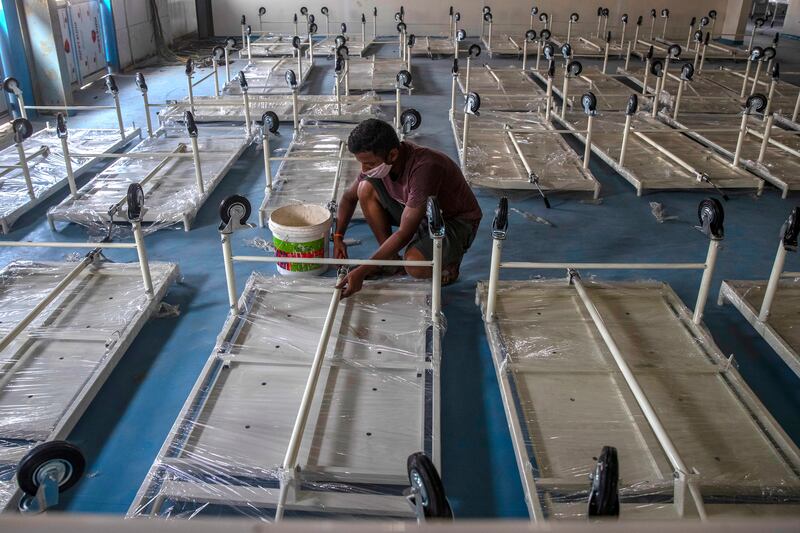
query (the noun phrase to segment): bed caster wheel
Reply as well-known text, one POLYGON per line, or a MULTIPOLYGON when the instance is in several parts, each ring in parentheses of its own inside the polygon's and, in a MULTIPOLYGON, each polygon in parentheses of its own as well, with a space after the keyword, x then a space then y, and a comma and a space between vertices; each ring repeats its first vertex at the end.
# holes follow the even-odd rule
POLYGON ((225 51, 224 47, 220 46, 215 46, 212 50, 212 57, 218 62, 224 59, 225 51))
POLYGON ((232 37, 228 37, 225 42, 226 48, 231 49, 235 46, 236 42, 234 38, 232 37))
POLYGON ((654 76, 661 77, 663 72, 663 64, 661 60, 656 59, 651 62, 650 69, 650 73, 654 76))
POLYGON ((285 72, 285 80, 288 86, 293 90, 297 88, 297 78, 295 72, 290 69, 285 72))
POLYGON ((492 237, 496 239, 505 239, 508 228, 508 201, 507 197, 502 197, 499 202, 496 210, 492 225, 492 237))
POLYGON ((107 93, 114 95, 118 94, 119 90, 115 79, 112 75, 108 75, 105 79, 106 89, 107 87, 107 93))
POLYGON ((474 92, 470 92, 467 97, 466 101, 465 112, 476 116, 480 115, 479 111, 481 104, 481 100, 479 94, 474 92))
POLYGON ((682 51, 682 50, 681 46, 677 44, 672 44, 668 49, 668 54, 670 58, 674 59, 679 57, 682 51))
POLYGON ((540 37, 542 41, 546 41, 550 39, 552 35, 549 29, 543 29, 540 33, 540 37))
POLYGON ((308 8, 304 6, 300 8, 300 14, 304 16, 306 16, 308 13, 308 8))
POLYGON ((349 49, 346 45, 342 44, 336 48, 336 55, 337 59, 345 59, 350 56, 349 55, 349 49))
POLYGON ((17 467, 17 484, 24 494, 19 503, 20 512, 31 513, 39 513, 58 504, 59 494, 71 488, 81 477, 85 468, 85 459, 79 448, 65 441, 50 441, 37 446, 27 453, 19 463, 17 467))
POLYGON ((262 116, 261 120, 263 125, 267 130, 269 132, 273 134, 277 134, 280 124, 279 118, 275 112, 271 111, 266 111, 262 116))
POLYGON ((723 238, 724 234, 724 211, 721 203, 716 198, 708 198, 701 201, 698 207, 698 216, 700 224, 700 230, 709 237, 715 240, 719 240, 723 238))
POLYGON ((588 505, 588 517, 618 517, 620 512, 618 483, 619 479, 619 469, 617 448, 609 446, 604 446, 597 462, 591 481, 588 505))
POLYGON ((582 72, 582 63, 577 60, 571 60, 567 65, 567 71, 571 76, 575 77, 579 76, 582 72))
POLYGON ((127 211, 128 219, 132 221, 135 220, 140 220, 143 212, 145 197, 143 189, 139 183, 133 183, 128 186, 126 201, 127 205, 127 211))
POLYGON ((577 12, 573 12, 570 16, 570 21, 574 23, 578 22, 580 18, 579 14, 577 12))
POLYGON ((564 43, 566 44, 563 44, 560 50, 563 58, 568 61, 571 56, 572 56, 572 49, 570 44, 568 43, 564 43))
POLYGON ((536 31, 532 29, 530 29, 526 31, 525 36, 526 41, 531 42, 535 41, 537 37, 536 31))
POLYGON ((786 251, 797 251, 798 245, 798 236, 800 233, 800 207, 794 207, 782 230, 782 239, 783 245, 786 251))
POLYGON ((484 21, 488 23, 492 23, 493 17, 493 16, 491 12, 486 12, 488 13, 484 13, 483 18, 484 21))
POLYGON ((554 58, 555 51, 554 47, 551 43, 547 43, 542 49, 544 58, 549 61, 552 61, 554 58))
POLYGON ((260 7, 258 11, 258 15, 261 17, 263 17, 266 13, 266 8, 264 7, 260 7))
POLYGON ((62 113, 58 113, 56 116, 56 133, 59 138, 67 138, 68 134, 66 119, 62 113))
POLYGON ((250 202, 244 197, 240 195, 233 195, 224 199, 220 205, 219 213, 222 221, 220 231, 232 232, 238 229, 253 227, 247 221, 252 211, 250 202))
POLYGON ((396 27, 398 33, 402 33, 406 31, 407 27, 407 25, 403 22, 399 22, 396 27))
POLYGON ((480 56, 481 51, 481 47, 480 46, 476 44, 472 44, 468 49, 468 56, 471 57, 476 57, 480 56))
POLYGON ((320 12, 324 15, 328 15, 329 13, 329 9, 325 6, 323 6, 320 10, 320 12))
POLYGON ((453 515, 449 504, 446 499, 444 487, 440 477, 432 461, 422 452, 418 452, 409 456, 407 462, 407 469, 410 488, 407 492, 407 497, 420 521, 428 519, 452 519, 453 515))
MULTIPOLYGON (((194 114, 188 110, 184 112, 184 120, 187 129, 187 133, 190 138, 197 138, 199 133, 194 114)), ((244 86, 246 89, 246 81, 244 86)))
POLYGON ((635 93, 630 95, 626 105, 625 115, 631 116, 635 115, 638 109, 638 97, 635 93))
POLYGON ((316 34, 318 30, 318 25, 314 22, 310 22, 308 29, 308 33, 314 35, 312 34, 316 34))
POLYGON ((7 77, 3 82, 3 89, 10 94, 15 94, 20 90, 19 83, 17 79, 13 77, 7 77))
POLYGON ((403 111, 400 117, 400 121, 402 128, 403 133, 407 134, 411 131, 416 130, 421 124, 422 121, 421 114, 414 108, 403 111))
POLYGON ((245 94, 248 90, 248 84, 245 73, 242 71, 240 71, 237 77, 241 91, 245 94))
POLYGON ((767 97, 760 93, 754 93, 748 97, 745 103, 745 113, 762 113, 766 110, 767 104, 767 97))
POLYGON ((12 131, 13 129, 15 143, 19 144, 30 137, 33 133, 33 125, 28 119, 22 118, 17 118, 12 121, 12 131))
POLYGON ((586 115, 591 116, 596 115, 596 111, 597 101, 596 96, 591 92, 586 92, 581 98, 581 105, 586 115))
POLYGON ((771 60, 775 58, 777 53, 775 48, 771 46, 770 46, 763 48, 763 61, 767 61, 771 60))
POLYGON ((462 41, 465 40, 467 35, 465 30, 463 29, 459 29, 456 35, 456 37, 458 41, 462 41))
POLYGON ((396 81, 399 87, 410 88, 413 79, 411 73, 407 70, 400 70, 396 76, 396 81))

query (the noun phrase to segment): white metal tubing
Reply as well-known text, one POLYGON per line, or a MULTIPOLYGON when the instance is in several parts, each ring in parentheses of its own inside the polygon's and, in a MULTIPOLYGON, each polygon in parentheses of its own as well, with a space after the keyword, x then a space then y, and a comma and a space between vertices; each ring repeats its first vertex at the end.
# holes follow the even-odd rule
POLYGON ((395 107, 396 105, 394 121, 395 129, 399 131, 401 126, 400 124, 401 106, 400 98, 401 96, 401 89, 398 84, 396 87, 396 96, 395 107))
POLYGON ((497 288, 501 264, 501 260, 503 240, 498 238, 493 238, 489 284, 487 298, 487 303, 485 320, 487 323, 495 321, 495 311, 497 295, 497 288))
POLYGON ((628 41, 626 56, 624 67, 624 68, 626 72, 628 71, 630 59, 631 55, 632 47, 631 41, 628 41))
POLYGON ((202 174, 199 150, 197 138, 194 136, 190 137, 192 148, 192 152, 196 181, 197 188, 200 194, 204 194, 204 184, 202 174))
POLYGON ((797 122, 798 114, 799 112, 800 114, 800 93, 799 91, 796 101, 794 109, 792 115, 792 122, 797 122))
POLYGON ((659 104, 659 98, 664 77, 660 77, 656 76, 656 81, 651 112, 651 116, 654 118, 657 116, 659 104))
POLYGON ((249 62, 252 58, 251 47, 251 37, 250 35, 246 35, 247 52, 248 56, 248 60, 249 62))
POLYGON ((232 310, 237 311, 238 309, 236 289, 235 273, 233 263, 233 257, 231 241, 231 234, 222 233, 221 236, 221 240, 223 252, 223 260, 226 278, 226 283, 229 300, 229 305, 232 310))
POLYGON ((682 97, 684 89, 685 80, 682 77, 679 81, 677 93, 674 104, 673 115, 673 120, 677 120, 680 104, 682 97))
POLYGON ((113 96, 118 124, 120 134, 123 140, 125 139, 125 131, 122 113, 120 103, 119 94, 114 92, 113 96))
POLYGON ((308 39, 309 47, 308 51, 309 57, 309 68, 313 67, 314 65, 314 51, 313 38, 311 33, 308 33, 308 39))
POLYGON ((366 47, 366 22, 364 19, 361 24, 362 47, 362 49, 366 47))
POLYGON ((251 133, 252 123, 251 112, 249 102, 249 95, 247 91, 243 91, 243 101, 245 121, 245 127, 246 135, 249 137, 251 133))
POLYGON ((292 88, 292 103, 293 125, 293 130, 295 137, 299 132, 299 116, 297 88, 292 88))
POLYGON ((153 135, 152 122, 150 114, 150 105, 148 100, 148 96, 145 90, 142 94, 144 106, 145 115, 148 137, 152 137, 153 135))
POLYGON ((653 40, 654 30, 655 21, 655 17, 651 17, 651 22, 650 35, 649 40, 651 41, 653 40))
MULTIPOLYGON (((465 97, 469 95, 470 85, 471 63, 471 58, 469 54, 466 59, 466 66, 465 83, 465 87, 464 91, 465 97)), ((538 63, 537 68, 538 70, 538 63)))
POLYGON ((604 56, 603 60, 602 73, 606 75, 608 62, 609 48, 610 43, 608 41, 605 43, 604 52, 604 56))
POLYGON ((749 41, 747 49, 748 56, 749 55, 752 49, 754 40, 756 33, 756 27, 754 23, 753 27, 749 41))
POLYGON ((508 130, 507 133, 517 154, 521 161, 529 177, 532 174, 530 165, 529 164, 519 145, 517 140, 512 130, 508 130))
POLYGON ((452 121, 455 115, 456 95, 457 73, 452 75, 451 90, 451 96, 450 117, 452 121))
POLYGON ((267 189, 271 191, 273 186, 273 178, 271 170, 270 157, 269 136, 269 132, 265 131, 262 137, 262 144, 264 155, 264 159, 265 171, 267 183, 267 189))
POLYGON ((631 115, 626 115, 625 123, 624 125, 622 142, 619 159, 619 166, 624 167, 625 158, 626 154, 629 136, 630 128, 633 116, 631 115))
POLYGON ((690 173, 694 175, 702 174, 698 170, 678 156, 661 145, 654 140, 639 131, 634 130, 634 134, 655 148, 660 152, 682 167, 690 173))
POLYGON ((564 119, 567 106, 568 96, 569 76, 565 71, 562 89, 562 104, 560 114, 561 119, 564 119))
POLYGON ((469 124, 469 113, 465 112, 464 115, 463 130, 463 134, 461 156, 462 170, 466 170, 467 164, 467 144, 469 124))
POLYGON ((341 177, 342 165, 344 160, 343 157, 346 146, 346 144, 344 141, 340 141, 339 146, 337 157, 337 165, 334 177, 331 194, 330 201, 335 203, 337 201, 339 185, 340 185, 341 177))
POLYGON ((302 84, 304 77, 302 66, 302 53, 301 55, 300 50, 298 47, 297 51, 297 55, 298 73, 297 72, 298 80, 298 85, 302 84))
POLYGON ((16 143, 16 147, 18 154, 21 168, 26 185, 27 191, 31 199, 35 199, 36 198, 30 175, 30 172, 28 164, 26 155, 24 151, 23 143, 16 143))
POLYGON ((142 227, 141 220, 131 220, 136 248, 145 290, 148 297, 152 298, 154 294, 154 290, 152 281, 147 252, 144 243, 144 235, 142 231, 142 227))
POLYGON ((734 167, 738 166, 741 155, 743 144, 747 129, 748 113, 744 112, 741 120, 739 134, 737 141, 734 157, 732 163, 734 167))
POLYGON ((704 43, 702 47, 702 51, 700 61, 698 72, 702 72, 706 55, 707 45, 704 43))
POLYGON ((781 238, 772 269, 758 317, 759 321, 764 322, 768 319, 770 312, 771 306, 774 300, 785 262, 786 252, 781 238))
MULTIPOLYGON (((0 340, 0 351, 5 350, 33 320, 47 308, 64 290, 72 281, 76 278, 93 262, 96 257, 96 253, 89 253, 35 306, 6 334, 0 340)), ((13 373, 6 373, 2 382, 5 383, 13 373)), ((94 248, 98 248, 95 244, 94 248)))
MULTIPOLYGON (((621 373, 655 435, 668 458, 673 468, 681 479, 685 478, 690 472, 661 422, 657 414, 627 363, 623 355, 583 285, 579 276, 573 275, 571 280, 621 373)), ((704 506, 701 493, 691 488, 695 485, 690 481, 689 485, 695 505, 701 518, 705 518, 704 506)))
POLYGON ((573 263, 555 262, 500 262, 499 267, 505 269, 536 269, 553 270, 576 269, 607 270, 700 270, 706 268, 706 263, 600 263, 578 262, 573 263))
POLYGON ((550 113, 552 105, 552 91, 553 77, 548 75, 547 82, 546 98, 545 121, 548 124, 550 120, 550 113))
POLYGON ((21 118, 27 119, 27 113, 22 91, 18 90, 13 92, 17 98, 19 110, 21 118))
POLYGON ((632 41, 628 41, 631 42, 633 43, 633 50, 635 51, 638 44, 639 38, 639 34, 640 26, 637 24, 634 37, 632 41))
POLYGON ((766 123, 764 132, 762 136, 762 142, 760 148, 758 159, 757 158, 758 163, 763 163, 766 153, 769 142, 770 141, 771 131, 774 119, 774 115, 769 114, 766 119, 766 123))
POLYGON ((442 271, 443 237, 435 237, 433 240, 432 283, 431 306, 432 319, 435 325, 440 325, 441 321, 441 297, 442 271))
POLYGON ((231 78, 230 73, 229 51, 228 47, 225 47, 224 50, 225 54, 224 55, 225 62, 226 76, 226 83, 230 83, 231 78))
MULTIPOLYGON (((769 138, 768 143, 794 156, 795 157, 800 158, 800 151, 790 147, 785 144, 780 142, 773 138, 769 138)), ((753 135, 758 138, 763 140, 764 136, 762 133, 747 127, 747 132, 753 135)))
POLYGON ((662 31, 662 40, 665 40, 666 38, 666 33, 669 17, 664 17, 664 23, 662 31))
POLYGON ((349 93, 349 59, 345 56, 344 63, 344 78, 345 92, 345 96, 350 96, 349 93))
POLYGON ((231 260, 239 262, 282 263, 303 264, 339 265, 352 266, 366 265, 371 266, 403 266, 426 267, 433 268, 433 261, 386 260, 362 259, 311 258, 293 257, 247 256, 233 256, 231 260))
POLYGON ((92 110, 111 110, 116 109, 116 106, 108 105, 73 105, 69 106, 65 105, 61 106, 44 106, 35 105, 31 106, 26 106, 26 109, 33 110, 56 111, 69 111, 92 110))
POLYGON ((569 44, 570 43, 571 35, 571 31, 573 23, 571 17, 568 23, 568 26, 566 39, 566 43, 569 44))
POLYGON ((71 242, 56 242, 34 241, 0 241, 0 247, 20 248, 24 247, 53 248, 94 249, 100 247, 104 249, 133 249, 137 246, 132 243, 101 243, 81 242, 77 243, 71 242))
POLYGON ((488 42, 487 47, 491 52, 492 38, 493 23, 491 20, 488 25, 488 42))
POLYGON ((589 166, 592 143, 592 134, 593 116, 589 115, 587 118, 587 127, 585 141, 585 148, 583 160, 583 168, 588 170, 589 166))
MULTIPOLYGON (((774 95, 778 79, 772 78, 769 87, 767 99, 767 103, 766 108, 764 112, 764 119, 765 121, 770 114, 771 116, 771 112, 772 104, 774 99, 774 95)), ((752 91, 755 92, 755 84, 752 91)))
POLYGON ((188 93, 188 99, 191 113, 195 115, 194 101, 193 90, 192 77, 191 73, 187 75, 188 93))
POLYGON ((600 28, 602 20, 602 15, 598 15, 596 31, 596 36, 599 37, 600 35, 600 28))
POLYGON ((758 60, 757 63, 756 70, 753 79, 753 84, 751 89, 750 94, 754 93, 756 90, 762 66, 763 60, 758 60))
POLYGON ((746 88, 749 80, 749 76, 751 64, 749 57, 746 62, 746 67, 743 79, 742 85, 740 93, 740 98, 744 97, 746 92, 746 88))
POLYGON ((713 276, 717 259, 720 241, 711 238, 709 245, 707 256, 696 303, 693 315, 693 322, 698 325, 701 323, 713 276))
POLYGON ((688 31, 687 40, 685 48, 688 50, 690 49, 691 45, 692 36, 694 31, 694 28, 691 24, 688 31))
POLYGON ((645 64, 643 80, 642 94, 646 96, 648 93, 648 82, 650 66, 650 59, 646 59, 645 64))
POLYGON ((623 21, 622 26, 621 35, 620 46, 620 50, 622 50, 624 46, 626 27, 627 23, 623 21))
POLYGON ((660 92, 666 92, 666 84, 668 77, 668 72, 670 61, 670 55, 668 54, 665 59, 663 71, 662 71, 660 92))
POLYGON ((64 156, 65 165, 70 194, 73 199, 77 199, 77 187, 73 170, 70 153, 69 154, 68 140, 66 136, 59 139, 61 140, 62 152, 64 156))
POLYGON ((214 57, 212 57, 214 82, 215 95, 216 99, 220 97, 219 70, 218 60, 214 57))
POLYGON ((700 48, 699 43, 696 49, 695 47, 694 54, 693 67, 696 72, 698 68, 698 63, 700 55, 700 48))

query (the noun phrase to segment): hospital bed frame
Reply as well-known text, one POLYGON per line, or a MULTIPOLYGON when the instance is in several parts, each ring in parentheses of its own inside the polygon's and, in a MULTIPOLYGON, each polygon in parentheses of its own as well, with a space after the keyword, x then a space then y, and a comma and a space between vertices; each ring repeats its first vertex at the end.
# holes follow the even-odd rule
MULTIPOLYGON (((337 375, 348 373, 349 362, 342 356, 341 335, 353 335, 347 320, 360 296, 352 296, 339 327, 336 318, 338 308, 346 306, 334 284, 341 282, 347 270, 340 269, 335 280, 324 278, 299 284, 292 290, 318 294, 325 307, 327 294, 331 297, 295 419, 280 420, 278 412, 271 419, 269 404, 258 406, 256 417, 268 420, 272 433, 292 428, 284 458, 278 465, 258 464, 248 472, 245 458, 232 465, 210 465, 202 456, 204 428, 210 411, 226 420, 230 417, 219 412, 223 396, 232 400, 238 412, 246 405, 248 394, 244 389, 226 389, 225 382, 234 380, 237 365, 249 366, 248 375, 255 375, 262 369, 261 379, 277 381, 297 363, 289 364, 268 346, 248 354, 245 338, 259 320, 263 290, 269 290, 270 281, 254 273, 238 298, 233 263, 355 265, 432 267, 432 288, 428 302, 430 326, 426 327, 425 353, 416 353, 414 361, 396 364, 382 360, 377 365, 378 372, 399 372, 397 380, 409 370, 419 397, 418 412, 405 410, 419 431, 415 446, 432 459, 431 466, 439 464, 439 361, 441 353, 441 280, 444 227, 436 199, 428 201, 428 224, 434 244, 432 261, 372 260, 287 256, 278 257, 233 255, 232 241, 235 232, 252 227, 246 222, 252 208, 243 196, 231 196, 222 203, 220 232, 231 312, 214 349, 128 512, 129 516, 158 516, 171 510, 164 507, 172 502, 196 504, 200 510, 207 505, 219 504, 261 514, 264 509, 275 509, 275 521, 283 519, 285 512, 403 518, 428 516, 434 507, 410 509, 399 493, 410 484, 415 488, 404 496, 434 498, 434 491, 408 468, 410 480, 393 472, 370 472, 369 465, 342 467, 320 464, 304 464, 305 442, 313 436, 319 447, 326 431, 325 406, 316 406, 318 401, 334 403, 336 395, 350 396, 359 393, 353 382, 345 391, 333 390, 337 375), (210 468, 214 475, 202 473, 210 468), (333 352, 327 346, 335 342, 333 352)), ((368 283, 363 289, 364 297, 375 291, 409 291, 419 283, 400 283, 388 288, 368 283)), ((351 362, 357 367, 377 368, 365 360, 351 362)), ((437 506, 444 516, 451 514, 446 503, 437 506)), ((268 444, 260 444, 251 454, 259 455, 268 444)), ((252 459, 243 433, 244 455, 252 459)), ((395 408, 405 404, 399 397, 392 402, 395 408)), ((336 449, 334 455, 348 454, 348 450, 336 449)), ((390 424, 404 424, 396 417, 390 424)), ((292 320, 282 319, 288 329, 292 320)), ((364 349, 362 340, 356 348, 364 349)), ((386 460, 369 456, 369 460, 386 460)))
POLYGON ((0 435, 4 443, 0 457, 0 510, 9 511, 17 507, 23 512, 37 513, 58 504, 59 494, 79 481, 84 465, 83 455, 74 445, 64 442, 98 391, 147 321, 157 310, 170 285, 179 278, 177 264, 148 261, 141 224, 142 202, 141 188, 137 183, 130 186, 131 203, 126 216, 133 227, 134 243, 100 242, 96 243, 0 241, 0 247, 29 247, 91 250, 76 263, 44 261, 15 261, 4 267, 0 276, 12 300, 3 304, 4 323, 0 347, 5 354, 0 382, 0 404, 5 420, 0 435), (115 249, 136 250, 139 264, 116 263, 107 259, 102 253, 115 249), (16 276, 23 276, 23 283, 15 287, 16 276), (37 274, 46 278, 37 282, 37 274))
MULTIPOLYGON (((649 263, 507 262, 500 259, 508 227, 508 203, 503 197, 494 220, 492 232, 493 244, 489 282, 479 282, 475 300, 482 310, 530 517, 538 523, 562 511, 582 516, 588 514, 578 506, 587 499, 586 481, 578 481, 580 465, 563 463, 575 454, 571 447, 586 449, 608 445, 642 449, 649 458, 620 454, 619 462, 605 453, 600 456, 589 496, 589 515, 598 514, 597 502, 605 502, 607 514, 642 518, 689 517, 704 520, 737 504, 752 510, 754 505, 784 503, 789 512, 800 513, 800 452, 755 397, 727 357, 722 354, 701 322, 723 233, 723 206, 713 198, 702 201, 698 210, 702 231, 711 239, 704 263, 649 263), (511 347, 521 339, 508 338, 504 332, 503 319, 517 322, 528 317, 503 317, 503 310, 511 301, 498 303, 499 287, 511 288, 519 298, 538 298, 523 293, 526 287, 554 291, 563 289, 568 302, 591 330, 587 334, 610 370, 594 369, 590 347, 582 368, 547 367, 547 358, 510 358, 511 347), (711 460, 708 470, 717 470, 715 460, 700 453, 725 455, 722 449, 702 450, 704 438, 713 443, 718 427, 697 427, 697 423, 682 419, 682 410, 656 404, 653 399, 660 390, 664 402, 682 401, 693 384, 696 392, 689 402, 705 402, 724 412, 742 422, 733 448, 755 441, 758 449, 744 448, 738 458, 758 462, 756 451, 765 450, 771 465, 790 479, 781 478, 776 486, 762 486, 756 478, 760 468, 754 464, 747 480, 704 476, 703 466, 687 463, 689 459, 711 460), (662 299, 660 316, 671 320, 696 350, 697 360, 669 363, 662 368, 655 354, 653 340, 630 323, 636 320, 629 311, 642 310, 634 297, 627 308, 619 298, 601 303, 599 311, 597 303, 616 294, 615 288, 621 291, 655 292, 662 299), (667 284, 657 282, 615 283, 584 282, 580 270, 699 270, 703 272, 694 312, 689 310, 667 284), (516 381, 515 372, 548 375, 551 383, 563 383, 549 405, 550 412, 540 413, 530 386, 516 381), (565 396, 580 396, 587 424, 590 418, 596 433, 547 434, 547 426, 580 427, 563 420, 571 404, 555 401, 565 396), (611 392, 625 414, 606 413, 594 387, 575 383, 597 372, 598 390, 607 371, 617 392, 611 392), (499 279, 501 269, 565 270, 566 278, 501 283, 499 279), (662 470, 656 479, 619 477, 626 463, 640 465, 642 459, 649 469, 662 470), (605 417, 621 416, 637 429, 638 437, 625 433, 616 417, 603 432, 605 417), (596 486, 597 472, 613 473, 613 479, 601 478, 602 486, 596 486), (528 420, 540 420, 538 430, 529 427, 528 420), (570 475, 562 479, 557 476, 565 467, 570 475), (692 377, 704 379, 703 383, 692 382, 692 377)), ((532 317, 531 335, 545 344, 550 343, 544 318, 532 317)), ((558 338, 576 339, 585 333, 566 331, 562 312, 557 329, 550 332, 558 338)), ((652 324, 651 336, 670 329, 663 324, 652 324)), ((706 404, 693 403, 683 410, 692 414, 706 404)), ((550 319, 560 313, 554 301, 548 307, 550 319)), ((774 505, 767 505, 768 513, 781 511, 774 505)), ((577 357, 573 352, 561 358, 577 357)))
POLYGON ((798 232, 800 232, 800 208, 795 207, 781 230, 778 248, 769 279, 753 281, 737 280, 723 280, 717 304, 722 305, 727 302, 733 305, 775 351, 793 372, 800 378, 800 354, 796 336, 793 332, 797 325, 797 298, 795 294, 800 272, 786 272, 784 268, 787 252, 796 252, 798 245, 798 232))

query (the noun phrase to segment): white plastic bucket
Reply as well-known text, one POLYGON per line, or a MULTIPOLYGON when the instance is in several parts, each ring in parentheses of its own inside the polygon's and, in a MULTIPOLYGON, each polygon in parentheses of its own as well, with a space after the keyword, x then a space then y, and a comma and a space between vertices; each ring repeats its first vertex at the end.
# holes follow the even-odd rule
MULTIPOLYGON (((323 206, 310 204, 296 204, 282 207, 274 210, 270 216, 268 225, 273 235, 273 243, 275 247, 277 257, 290 257, 319 258, 326 257, 329 246, 329 234, 332 223, 331 212, 323 206)), ((311 264, 276 263, 279 274, 293 276, 308 276, 319 275, 327 271, 327 265, 311 264)))

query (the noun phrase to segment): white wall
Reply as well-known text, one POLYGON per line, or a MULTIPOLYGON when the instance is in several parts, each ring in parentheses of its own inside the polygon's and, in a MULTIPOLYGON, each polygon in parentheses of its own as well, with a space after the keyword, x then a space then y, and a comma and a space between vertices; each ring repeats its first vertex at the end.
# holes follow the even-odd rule
MULTIPOLYGON (((281 25, 269 24, 264 29, 284 32, 293 31, 293 27, 289 22, 302 5, 316 16, 320 31, 324 32, 324 20, 319 11, 320 7, 327 6, 331 12, 332 32, 338 31, 339 21, 346 20, 351 32, 360 32, 360 15, 365 12, 368 20, 367 29, 371 33, 372 22, 371 15, 373 6, 378 6, 379 34, 395 33, 393 16, 401 4, 405 6, 407 23, 411 32, 433 34, 447 31, 448 9, 451 4, 462 16, 462 23, 472 35, 480 30, 481 10, 484 5, 490 5, 494 16, 495 29, 499 31, 511 31, 510 24, 520 28, 529 24, 530 10, 534 4, 553 17, 556 31, 562 31, 571 11, 579 12, 583 31, 588 33, 596 28, 596 11, 599 4, 610 9, 609 27, 619 22, 619 17, 627 11, 633 23, 640 14, 644 16, 643 30, 649 31, 649 10, 655 7, 660 14, 662 6, 670 9, 669 33, 677 37, 687 34, 689 21, 693 16, 702 17, 711 9, 716 9, 720 15, 715 32, 721 32, 726 0, 559 0, 361 0, 212 0, 215 31, 217 35, 240 35, 240 16, 245 13, 254 30, 258 29, 258 7, 263 6, 268 10, 265 20, 286 22, 281 25)), ((664 21, 658 18, 656 25, 658 35, 664 21)), ((540 27, 538 20, 534 28, 540 27)))
MULTIPOLYGON (((151 12, 149 0, 113 0, 112 4, 121 66, 123 68, 132 64, 134 59, 138 61, 153 55, 156 51, 151 12)), ((194 0, 157 0, 156 4, 164 35, 165 41, 170 44, 174 39, 197 31, 196 9, 194 0)))

